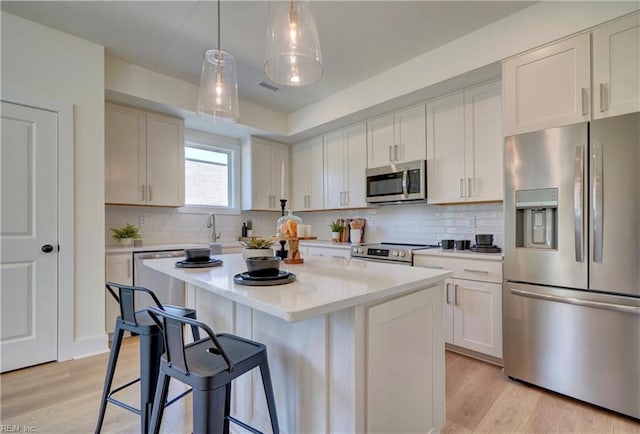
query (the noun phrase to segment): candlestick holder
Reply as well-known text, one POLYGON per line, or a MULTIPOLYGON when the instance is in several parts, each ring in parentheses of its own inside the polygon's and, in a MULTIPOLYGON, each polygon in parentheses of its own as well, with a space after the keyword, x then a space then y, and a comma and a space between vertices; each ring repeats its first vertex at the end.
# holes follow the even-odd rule
MULTIPOLYGON (((286 242, 288 241, 284 240, 280 240, 279 242, 282 248, 278 251, 276 251, 276 256, 280 257, 283 262, 288 256, 288 252, 285 248, 286 242)), ((280 199, 281 211, 281 216, 285 216, 285 211, 287 200, 288 199, 280 199)))

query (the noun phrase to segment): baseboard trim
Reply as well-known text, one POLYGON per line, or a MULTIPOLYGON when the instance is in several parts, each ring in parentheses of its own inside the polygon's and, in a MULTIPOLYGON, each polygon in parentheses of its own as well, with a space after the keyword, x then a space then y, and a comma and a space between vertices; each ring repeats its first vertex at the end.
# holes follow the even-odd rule
POLYGON ((502 367, 503 367, 503 359, 492 356, 467 349, 451 344, 445 343, 445 349, 459 354, 467 356, 486 362, 502 367))
POLYGON ((99 336, 81 340, 74 342, 73 351, 73 358, 75 359, 82 358, 98 354, 104 353, 109 351, 108 340, 108 335, 104 334, 104 335, 99 336))

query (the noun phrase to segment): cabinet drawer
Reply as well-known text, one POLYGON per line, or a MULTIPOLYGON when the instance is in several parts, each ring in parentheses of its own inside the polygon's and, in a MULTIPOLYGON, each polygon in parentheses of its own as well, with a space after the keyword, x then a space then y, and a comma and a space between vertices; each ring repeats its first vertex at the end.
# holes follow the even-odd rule
POLYGON ((439 268, 451 270, 454 278, 498 283, 502 282, 502 261, 491 261, 461 258, 416 255, 414 259, 415 266, 430 268, 439 268))
POLYGON ((350 254, 350 250, 341 248, 314 247, 310 246, 309 245, 307 254, 309 258, 310 257, 318 256, 329 257, 349 258, 350 254))

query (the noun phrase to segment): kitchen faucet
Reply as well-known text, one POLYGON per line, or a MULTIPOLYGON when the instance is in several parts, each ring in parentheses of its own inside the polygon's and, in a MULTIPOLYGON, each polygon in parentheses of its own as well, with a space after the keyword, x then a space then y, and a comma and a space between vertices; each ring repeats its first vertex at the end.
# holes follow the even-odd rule
POLYGON ((213 212, 209 213, 207 222, 206 227, 211 229, 211 231, 210 242, 215 243, 221 237, 221 233, 216 233, 216 223, 215 216, 213 212))

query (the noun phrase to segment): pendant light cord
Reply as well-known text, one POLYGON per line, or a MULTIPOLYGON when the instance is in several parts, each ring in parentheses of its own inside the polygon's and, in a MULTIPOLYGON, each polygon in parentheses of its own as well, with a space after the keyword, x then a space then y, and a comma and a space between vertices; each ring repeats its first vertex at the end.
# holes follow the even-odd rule
POLYGON ((220 22, 221 24, 220 15, 220 0, 218 0, 217 4, 217 8, 218 34, 218 54, 219 60, 221 57, 221 42, 220 44, 221 36, 221 27, 220 22))

